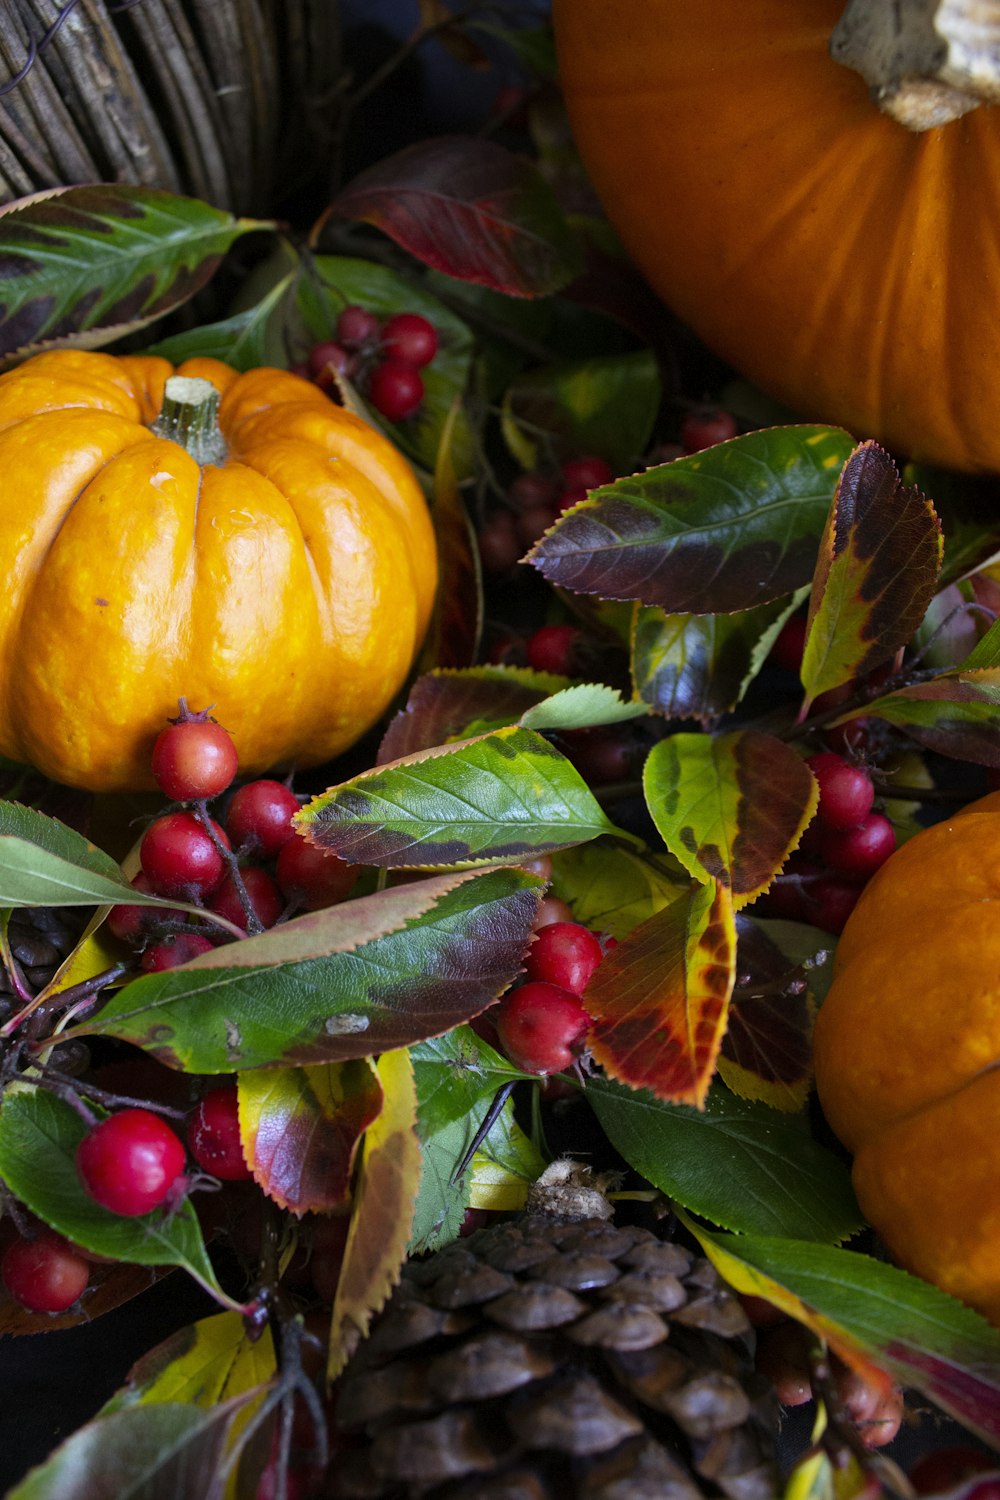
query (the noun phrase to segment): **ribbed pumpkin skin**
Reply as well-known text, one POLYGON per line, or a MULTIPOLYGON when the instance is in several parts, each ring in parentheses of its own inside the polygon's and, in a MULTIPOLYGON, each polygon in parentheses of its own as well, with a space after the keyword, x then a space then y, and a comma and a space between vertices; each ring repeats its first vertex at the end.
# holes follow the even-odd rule
POLYGON ((866 887, 838 943, 833 983, 819 1011, 814 1040, 817 1090, 831 1127, 854 1154, 853 1178, 860 1205, 898 1262, 971 1304, 1000 1325, 1000 1015, 1000 794, 992 794, 904 843, 866 887))
POLYGON ((0 549, 6 577, 0 600, 0 752, 66 784, 102 791, 149 787, 151 745, 182 694, 193 708, 208 708, 235 738, 242 775, 272 767, 320 764, 352 743, 384 710, 406 677, 427 625, 437 580, 434 540, 426 504, 411 469, 388 441, 303 379, 275 369, 238 373, 214 360, 189 360, 177 373, 207 378, 223 392, 218 419, 229 453, 220 464, 199 466, 178 443, 151 434, 172 366, 160 358, 59 351, 40 355, 0 377, 0 549))
POLYGON ((553 0, 558 58, 571 123, 592 182, 632 257, 667 304, 730 364, 805 417, 843 425, 859 439, 877 437, 900 454, 968 470, 1000 470, 1000 321, 992 314, 1000 298, 1000 109, 982 106, 945 127, 921 134, 908 131, 879 112, 859 75, 833 61, 826 49, 844 0, 702 0, 553 0))

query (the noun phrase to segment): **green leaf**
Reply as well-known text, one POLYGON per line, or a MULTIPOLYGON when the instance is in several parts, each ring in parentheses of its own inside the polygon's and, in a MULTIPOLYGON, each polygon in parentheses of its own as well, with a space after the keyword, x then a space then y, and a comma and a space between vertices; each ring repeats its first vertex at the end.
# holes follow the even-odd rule
POLYGON ((92 1500, 113 1496, 115 1500, 167 1500, 181 1496, 204 1496, 214 1493, 232 1424, 245 1398, 238 1398, 209 1410, 173 1403, 130 1408, 96 1418, 71 1436, 7 1495, 7 1500, 92 1500))
POLYGON ((633 600, 674 613, 726 613, 750 609, 784 596, 810 582, 838 474, 854 443, 840 428, 795 425, 752 433, 601 487, 567 513, 538 542, 527 558, 551 583, 572 591, 633 600))
POLYGON ((538 731, 572 730, 626 722, 646 715, 648 711, 646 703, 625 701, 617 690, 603 683, 580 683, 554 693, 522 714, 520 720, 522 726, 538 731))
POLYGON ((203 202, 154 189, 115 184, 63 188, 7 205, 0 213, 0 262, 3 268, 3 300, 0 304, 0 358, 10 364, 43 346, 73 343, 95 348, 167 314, 190 299, 210 279, 229 246, 242 234, 271 226, 252 220, 238 219, 203 202))
POLYGON ((811 1324, 833 1341, 840 1340, 867 1353, 902 1386, 918 1390, 994 1447, 1000 1447, 1000 1331, 959 1301, 902 1270, 853 1251, 798 1241, 791 1236, 719 1235, 691 1226, 722 1275, 741 1290, 751 1290, 739 1272, 746 1266, 786 1288, 819 1316, 811 1324))
POLYGON ((468 1204, 472 1173, 468 1169, 456 1183, 452 1181, 456 1167, 463 1158, 499 1089, 522 1075, 469 1028, 462 1025, 443 1036, 415 1045, 411 1050, 418 1100, 418 1130, 424 1163, 412 1234, 411 1254, 433 1249, 457 1236, 468 1204))
POLYGON ((221 360, 239 371, 245 371, 271 363, 271 330, 273 321, 293 282, 293 277, 291 272, 280 281, 254 306, 218 322, 204 324, 151 345, 146 352, 165 358, 176 365, 188 359, 209 357, 221 360))
POLYGON ((510 450, 526 470, 544 467, 559 459, 585 453, 600 454, 618 473, 633 468, 648 444, 662 395, 655 360, 649 349, 625 354, 599 357, 537 369, 519 377, 506 391, 502 412, 504 434, 510 450))
POLYGON ((613 1146, 637 1172, 684 1207, 714 1223, 743 1234, 781 1235, 821 1243, 840 1241, 858 1229, 863 1221, 852 1192, 848 1167, 811 1138, 801 1121, 756 1102, 737 1098, 717 1083, 710 1091, 704 1111, 657 1101, 650 1093, 630 1090, 611 1081, 591 1080, 585 1092, 613 1146))
POLYGON ((538 882, 523 871, 505 869, 437 877, 390 889, 285 923, 261 935, 222 947, 172 971, 141 976, 110 996, 99 1013, 63 1035, 112 1035, 142 1047, 167 1065, 190 1072, 219 1073, 258 1067, 320 1064, 383 1053, 444 1032, 481 1011, 505 989, 519 972, 538 905, 538 882))
POLYGON ((697 881, 720 880, 731 890, 736 908, 750 903, 766 890, 796 845, 816 810, 818 795, 815 780, 802 758, 784 741, 757 730, 738 730, 714 736, 688 733, 672 735, 658 742, 647 757, 643 777, 647 806, 668 848, 697 881))
POLYGON ((353 863, 392 867, 518 862, 610 832, 614 828, 571 763, 538 734, 516 725, 451 747, 443 747, 368 771, 317 796, 296 815, 296 825, 310 840, 353 863))
POLYGON ((863 714, 900 726, 919 745, 943 755, 993 768, 1000 766, 1000 666, 968 670, 962 668, 940 674, 929 682, 913 684, 865 705, 863 714))
POLYGON ((932 504, 916 488, 903 486, 890 456, 874 442, 864 442, 854 450, 843 469, 825 528, 811 595, 801 675, 807 704, 820 694, 870 672, 892 658, 914 636, 937 589, 943 549, 941 527, 932 504))
POLYGON ((15 1196, 43 1221, 78 1245, 109 1258, 141 1265, 182 1267, 225 1307, 238 1306, 220 1288, 205 1249, 198 1220, 190 1201, 186 1201, 173 1213, 161 1210, 134 1218, 124 1218, 98 1205, 85 1191, 75 1168, 75 1152, 88 1127, 77 1113, 55 1095, 25 1084, 7 1088, 0 1111, 0 1176, 15 1196))
MULTIPOLYGON (((319 254, 302 267, 295 286, 295 323, 289 333, 309 344, 329 339, 338 315, 346 305, 359 304, 383 319, 401 311, 416 312, 433 323, 438 335, 438 349, 432 362, 421 371, 425 394, 418 412, 404 423, 390 424, 378 415, 376 425, 384 425, 398 446, 430 473, 434 472, 446 422, 457 400, 464 396, 471 368, 474 343, 467 325, 439 300, 421 286, 372 261, 319 254)), ((477 452, 464 406, 453 420, 449 453, 458 480, 466 478, 474 468, 477 452)))
POLYGON ((689 880, 682 866, 666 854, 642 856, 600 840, 570 850, 557 852, 553 858, 553 894, 566 901, 573 909, 574 919, 598 932, 621 939, 643 922, 675 901, 689 888, 689 880))

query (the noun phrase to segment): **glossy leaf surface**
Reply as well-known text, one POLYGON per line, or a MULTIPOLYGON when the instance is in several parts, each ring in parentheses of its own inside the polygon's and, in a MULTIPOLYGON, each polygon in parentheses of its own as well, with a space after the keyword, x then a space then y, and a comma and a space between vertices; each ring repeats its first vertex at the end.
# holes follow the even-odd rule
POLYGON ((818 796, 815 780, 803 760, 786 742, 757 730, 737 730, 723 735, 678 733, 656 743, 647 758, 642 776, 649 810, 669 850, 699 882, 718 880, 730 890, 736 908, 751 902, 767 888, 792 851, 815 812, 818 796))
POLYGON ((120 1037, 144 1048, 168 1066, 192 1072, 215 1073, 280 1064, 307 1065, 365 1057, 438 1034, 480 1012, 517 975, 539 900, 537 882, 521 871, 501 870, 431 878, 301 917, 257 937, 216 949, 173 971, 140 977, 110 997, 99 1014, 76 1031, 120 1037))
POLYGON ((853 445, 847 434, 836 428, 797 426, 752 433, 599 488, 548 531, 527 556, 549 582, 572 591, 641 602, 674 613, 725 613, 751 609, 787 595, 810 581, 837 476, 853 445))
POLYGON ((646 920, 678 899, 689 890, 687 872, 667 854, 639 855, 601 839, 557 854, 553 858, 553 893, 570 903, 576 920, 598 932, 621 939, 646 920))
POLYGON ((786 601, 781 600, 730 614, 670 614, 655 608, 638 608, 632 637, 632 673, 637 693, 649 707, 669 719, 692 718, 707 722, 734 710, 761 665, 767 649, 761 638, 772 639, 790 608, 786 601))
POLYGON ((116 183, 62 188, 7 205, 0 213, 0 274, 3 290, 0 306, 0 361, 11 363, 43 346, 69 342, 95 348, 148 323, 183 304, 210 279, 228 248, 239 236, 261 225, 238 219, 203 202, 154 189, 116 183))
POLYGON ((689 891, 623 938, 604 958, 587 986, 584 1004, 595 1021, 588 1038, 595 1058, 610 1077, 637 1088, 648 1088, 657 1098, 703 1106, 726 1027, 729 1002, 735 977, 736 937, 731 899, 725 887, 715 882, 689 891))
POLYGON ((863 443, 851 454, 841 474, 824 533, 810 601, 801 676, 808 700, 857 676, 864 676, 890 659, 913 637, 936 591, 943 553, 942 529, 931 502, 914 487, 904 486, 889 455, 874 442, 863 443))
POLYGON ((353 863, 391 867, 494 863, 523 860, 609 832, 612 825, 571 763, 540 735, 514 725, 482 737, 384 765, 320 794, 296 816, 296 824, 307 837, 353 863))
POLYGON ((964 668, 940 674, 928 682, 916 683, 880 698, 865 706, 864 713, 899 726, 920 745, 939 754, 992 768, 1000 767, 1000 666, 968 670, 964 668))
POLYGON ((378 762, 382 764, 442 745, 449 740, 469 737, 473 733, 517 723, 526 711, 569 684, 569 679, 519 669, 496 666, 478 666, 462 671, 432 671, 418 678, 410 692, 405 708, 394 715, 379 747, 378 762))

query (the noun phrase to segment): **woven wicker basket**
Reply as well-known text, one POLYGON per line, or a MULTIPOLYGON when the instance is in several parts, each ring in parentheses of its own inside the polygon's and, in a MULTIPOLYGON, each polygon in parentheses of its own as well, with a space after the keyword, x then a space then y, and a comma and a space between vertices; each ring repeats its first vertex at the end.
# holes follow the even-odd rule
POLYGON ((262 214, 314 169, 329 140, 336 117, 340 60, 337 0, 69 0, 0 0, 0 201, 7 202, 39 190, 72 183, 124 181, 186 193, 242 214, 262 214))

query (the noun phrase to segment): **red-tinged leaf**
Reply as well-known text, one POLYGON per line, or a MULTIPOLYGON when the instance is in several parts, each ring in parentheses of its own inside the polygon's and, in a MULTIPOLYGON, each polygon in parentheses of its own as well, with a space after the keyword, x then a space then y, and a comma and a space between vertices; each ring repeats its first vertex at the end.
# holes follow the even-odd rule
POLYGON ((531 161, 510 152, 495 142, 469 136, 447 136, 422 141, 378 162, 347 185, 335 198, 326 214, 372 223, 421 261, 439 271, 516 297, 548 296, 568 283, 579 268, 579 248, 547 184, 531 161))
POLYGON ((102 184, 57 189, 7 204, 0 211, 0 363, 9 364, 40 348, 68 344, 94 348, 165 315, 191 298, 211 278, 224 254, 239 235, 268 225, 240 219, 197 200, 146 187, 102 184))
POLYGON ((809 704, 818 694, 865 675, 892 658, 914 636, 937 589, 943 554, 942 529, 932 503, 914 487, 904 486, 889 455, 873 441, 859 444, 846 462, 835 493, 821 544, 810 602, 801 676, 809 704))
POLYGON ((356 1153, 363 1134, 382 1109, 382 1090, 369 1059, 351 1061, 307 1067, 243 1072, 239 1077, 240 1134, 245 1158, 256 1180, 271 1199, 298 1216, 310 1212, 326 1213, 342 1206, 349 1197, 356 1153))
POLYGON ((730 895, 718 882, 713 885, 695 888, 642 924, 605 956, 585 992, 585 1006, 595 1021, 589 1039, 594 1056, 609 1076, 635 1088, 647 1088, 659 1099, 703 1107, 725 1029, 735 974, 736 934, 730 895))
POLYGON ((405 707, 391 720, 378 750, 377 764, 383 765, 487 729, 517 723, 525 712, 551 694, 569 686, 571 679, 498 666, 480 666, 461 671, 435 671, 418 678, 411 691, 405 707))
POLYGON ((433 517, 441 577, 445 582, 439 589, 431 624, 419 659, 421 668, 461 669, 476 661, 483 625, 483 595, 481 570, 475 534, 459 490, 451 449, 456 419, 461 408, 457 400, 451 407, 442 429, 434 475, 433 517))
POLYGON ((637 694, 653 709, 668 719, 694 718, 706 722, 733 711, 762 664, 768 646, 790 606, 782 599, 752 609, 731 614, 669 614, 657 608, 637 609, 632 639, 632 674, 637 694))
POLYGON ((1000 667, 945 672, 929 682, 910 685, 864 706, 864 715, 881 719, 905 729, 907 735, 925 748, 946 756, 992 768, 1000 767, 1000 667))
POLYGON ((799 755, 786 743, 758 730, 740 730, 716 736, 688 733, 670 736, 654 746, 646 761, 643 776, 647 805, 666 846, 696 880, 719 880, 731 890, 735 907, 745 906, 766 890, 796 845, 816 810, 818 795, 815 779, 799 755))
POLYGON ((727 613, 751 609, 790 594, 810 582, 837 477, 853 445, 841 429, 813 426, 788 426, 749 433, 696 454, 645 470, 592 491, 586 500, 571 508, 537 543, 527 557, 551 583, 577 593, 597 594, 606 599, 633 600, 674 613, 727 613))
POLYGON ((851 1366, 875 1383, 888 1377, 923 1394, 994 1447, 1000 1449, 1000 1331, 964 1304, 942 1291, 897 1268, 857 1252, 796 1240, 747 1235, 714 1234, 682 1216, 726 1281, 741 1293, 761 1296, 809 1327, 851 1366))
POLYGON ((571 905, 575 920, 600 933, 612 936, 619 941, 654 914, 678 899, 689 887, 688 875, 670 856, 662 852, 640 855, 600 838, 596 842, 554 854, 552 893, 571 905))
POLYGON ((359 1339, 366 1334, 372 1316, 381 1309, 397 1281, 407 1251, 421 1174, 421 1154, 417 1131, 417 1093, 410 1053, 403 1049, 383 1054, 377 1065, 378 1078, 384 1093, 384 1109, 365 1134, 360 1179, 332 1314, 327 1377, 336 1378, 359 1339))
POLYGON ((718 1072, 733 1092, 744 1098, 757 1099, 777 1109, 789 1112, 800 1110, 808 1095, 812 1075, 811 1056, 813 1005, 800 967, 793 966, 760 926, 745 917, 738 917, 737 977, 730 1007, 729 1022, 718 1060, 718 1072))

